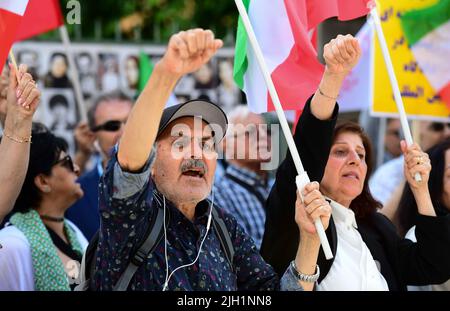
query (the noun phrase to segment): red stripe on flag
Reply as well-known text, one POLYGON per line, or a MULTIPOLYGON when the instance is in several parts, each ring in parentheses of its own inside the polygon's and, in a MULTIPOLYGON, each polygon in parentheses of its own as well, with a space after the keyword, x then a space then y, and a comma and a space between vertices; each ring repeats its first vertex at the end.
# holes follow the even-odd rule
POLYGON ((316 51, 317 51, 318 41, 318 31, 316 27, 313 31, 312 29, 313 32, 311 38, 311 43, 316 51))
POLYGON ((3 68, 4 61, 6 60, 10 49, 14 41, 15 35, 20 24, 22 16, 18 15, 6 10, 0 9, 0 36, 1 40, 0 49, 0 69, 3 68))
POLYGON ((354 19, 368 14, 369 12, 367 5, 370 0, 306 0, 307 4, 308 20, 308 29, 313 29, 319 24, 326 19, 336 16, 342 21, 354 19))
POLYGON ((450 110, 450 83, 448 83, 439 93, 439 95, 442 101, 444 101, 448 109, 450 110))
POLYGON ((16 41, 23 40, 59 27, 64 24, 64 20, 61 11, 60 5, 58 0, 30 0, 26 9, 23 20, 16 35, 16 41))
MULTIPOLYGON (((323 66, 317 59, 317 54, 310 40, 307 28, 306 4, 305 1, 285 0, 286 9, 294 38, 294 45, 287 59, 273 71, 272 76, 274 83, 284 110, 296 110, 303 109, 303 105, 309 96, 313 93, 320 81, 323 70, 323 66)), ((270 96, 268 96, 268 111, 273 111, 274 107, 270 96)))
MULTIPOLYGON (((294 38, 295 43, 287 59, 274 70, 271 75, 284 110, 296 110, 303 109, 303 105, 306 101, 317 88, 322 76, 324 68, 317 58, 317 52, 308 34, 308 31, 316 28, 319 23, 328 18, 336 16, 341 20, 346 20, 353 19, 368 14, 369 10, 367 7, 368 0, 356 0, 352 1, 344 0, 284 0, 284 2, 294 38)), ((274 107, 270 96, 268 94, 268 111, 273 111, 274 107)))

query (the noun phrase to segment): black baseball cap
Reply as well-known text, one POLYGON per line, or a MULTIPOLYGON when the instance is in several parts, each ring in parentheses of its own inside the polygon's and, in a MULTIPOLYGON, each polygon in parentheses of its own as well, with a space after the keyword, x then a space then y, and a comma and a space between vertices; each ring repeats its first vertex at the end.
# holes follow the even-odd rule
POLYGON ((159 126, 157 137, 157 139, 168 126, 169 124, 177 119, 184 117, 196 117, 200 118, 208 124, 220 127, 221 133, 215 132, 214 138, 217 143, 224 137, 227 129, 228 121, 225 113, 220 107, 208 101, 198 99, 194 100, 191 100, 184 103, 168 107, 164 109, 159 126))

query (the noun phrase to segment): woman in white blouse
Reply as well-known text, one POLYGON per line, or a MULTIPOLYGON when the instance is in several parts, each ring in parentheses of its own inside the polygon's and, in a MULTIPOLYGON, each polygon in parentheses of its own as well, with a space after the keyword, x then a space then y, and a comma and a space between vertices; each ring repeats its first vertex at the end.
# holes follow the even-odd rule
POLYGON ((288 266, 295 271, 304 290, 406 290, 408 285, 418 285, 439 283, 447 280, 450 276, 450 216, 436 217, 428 187, 428 181, 431 167, 428 155, 422 151, 418 145, 407 147, 402 141, 402 149, 405 159, 405 175, 417 204, 418 216, 416 226, 417 243, 399 236, 394 226, 387 218, 376 211, 382 206, 371 195, 368 185, 368 179, 372 170, 372 151, 371 142, 358 124, 344 123, 335 128, 338 112, 336 100, 345 77, 357 62, 360 52, 358 44, 351 36, 339 36, 324 47, 326 67, 322 80, 315 94, 307 101, 294 135, 294 139, 304 166, 311 180, 321 181, 308 184, 305 188, 303 202, 295 189, 295 166, 289 154, 277 171, 276 181, 267 202, 266 228, 261 250, 263 256, 278 272, 288 266), (330 260, 325 259, 313 222, 317 218, 322 219, 334 257, 330 260), (290 262, 298 246, 299 252, 296 262, 290 262), (413 176, 419 172, 423 180, 417 183, 413 176))
MULTIPOLYGON (((415 144, 408 148, 402 141, 402 148, 405 158, 405 177, 414 195, 419 215, 417 224, 420 229, 420 236, 417 244, 399 237, 390 221, 376 210, 381 206, 371 196, 367 184, 368 161, 372 152, 369 139, 357 124, 345 123, 336 127, 333 142, 323 178, 320 184, 320 191, 328 200, 332 210, 333 227, 330 235, 334 248, 334 257, 329 268, 322 269, 324 274, 315 287, 316 290, 388 290, 404 282, 408 284, 424 284, 425 280, 444 280, 449 277, 448 262, 444 263, 443 258, 449 258, 450 246, 448 232, 450 222, 448 217, 436 217, 428 188, 428 181, 431 168, 428 156, 415 144), (420 173, 422 181, 418 182, 414 179, 415 173, 420 173)), ((300 245, 305 244, 306 248, 300 261, 307 265, 302 265, 298 268, 302 273, 315 274, 320 243, 313 224, 313 215, 324 206, 323 202, 313 201, 306 195, 303 205, 299 197, 296 203, 296 217, 301 233, 300 245)), ((302 284, 305 289, 312 289, 314 283, 302 284)))

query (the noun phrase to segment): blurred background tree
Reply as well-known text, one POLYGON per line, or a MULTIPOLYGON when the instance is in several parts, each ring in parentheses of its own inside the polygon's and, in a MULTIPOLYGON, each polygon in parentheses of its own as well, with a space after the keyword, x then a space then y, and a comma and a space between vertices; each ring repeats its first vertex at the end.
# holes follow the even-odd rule
MULTIPOLYGON (((218 37, 223 39, 226 46, 234 46, 238 15, 234 1, 192 0, 129 0, 125 1, 115 0, 78 0, 81 5, 81 25, 67 25, 72 41, 103 41, 160 43, 165 44, 171 35, 179 30, 197 27, 212 29, 218 37)), ((323 44, 340 33, 348 33, 355 34, 365 21, 365 17, 347 22, 339 22, 335 17, 326 21, 319 26, 318 46, 319 58, 321 58, 323 44)), ((60 40, 58 31, 53 31, 35 38, 39 40, 60 40)), ((71 0, 59 0, 64 17, 69 11, 67 4, 71 0)))
MULTIPOLYGON (((72 39, 85 41, 98 40, 144 41, 158 43, 166 42, 172 33, 179 30, 195 27, 209 28, 213 30, 218 37, 225 39, 226 43, 233 44, 237 21, 237 11, 233 1, 205 1, 183 0, 138 0, 128 1, 106 0, 80 0, 81 8, 81 25, 67 25, 72 39)), ((66 7, 69 0, 60 0, 63 16, 69 11, 66 7)), ((54 38, 58 34, 50 33, 40 38, 45 39, 54 38)))

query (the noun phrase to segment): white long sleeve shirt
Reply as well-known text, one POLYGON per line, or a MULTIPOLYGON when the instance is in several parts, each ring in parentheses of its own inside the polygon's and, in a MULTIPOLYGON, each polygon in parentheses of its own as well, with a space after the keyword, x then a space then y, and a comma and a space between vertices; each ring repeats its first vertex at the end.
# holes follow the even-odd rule
POLYGON ((373 258, 370 251, 366 245, 357 229, 357 225, 354 213, 351 209, 347 208, 336 202, 331 200, 332 214, 336 227, 338 240, 337 245, 337 249, 334 261, 328 273, 321 283, 317 285, 316 290, 321 291, 385 291, 389 290, 386 280, 378 270, 376 262, 373 258))

